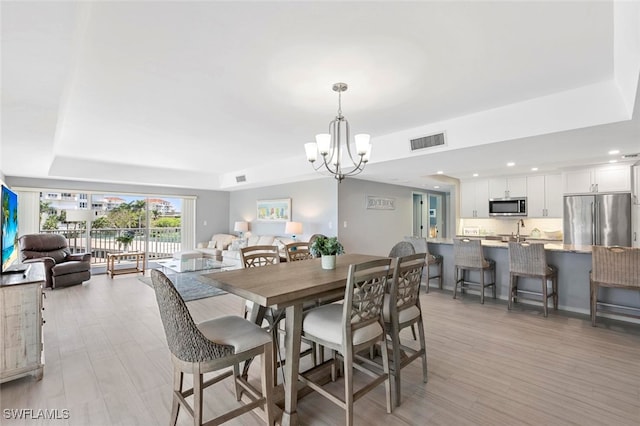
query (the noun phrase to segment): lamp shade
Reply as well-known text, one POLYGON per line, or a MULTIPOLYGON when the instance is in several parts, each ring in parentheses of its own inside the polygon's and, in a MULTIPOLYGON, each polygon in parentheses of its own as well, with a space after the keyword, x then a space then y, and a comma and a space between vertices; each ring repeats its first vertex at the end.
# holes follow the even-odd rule
POLYGON ((295 235, 298 234, 298 235, 302 233, 302 223, 298 222, 286 222, 285 229, 285 234, 295 235))
POLYGON ((247 232, 248 230, 248 222, 242 221, 236 221, 234 225, 234 231, 237 232, 247 232))

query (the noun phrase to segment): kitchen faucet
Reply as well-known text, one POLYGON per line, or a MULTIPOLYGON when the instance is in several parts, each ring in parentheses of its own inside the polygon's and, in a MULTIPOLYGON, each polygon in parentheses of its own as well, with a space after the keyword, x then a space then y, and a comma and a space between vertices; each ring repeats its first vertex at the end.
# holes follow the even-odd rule
POLYGON ((521 226, 523 228, 525 227, 523 219, 519 219, 517 222, 517 229, 516 238, 516 242, 520 242, 520 230, 521 226))

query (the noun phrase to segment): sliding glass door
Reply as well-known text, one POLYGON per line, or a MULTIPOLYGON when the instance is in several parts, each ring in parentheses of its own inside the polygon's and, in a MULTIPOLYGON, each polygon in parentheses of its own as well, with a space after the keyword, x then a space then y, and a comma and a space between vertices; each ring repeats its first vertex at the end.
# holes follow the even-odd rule
MULTIPOLYGON (((72 252, 92 252, 92 263, 105 266, 107 253, 140 252, 146 253, 147 260, 166 258, 181 250, 183 239, 182 231, 183 227, 182 218, 183 198, 165 197, 111 193, 83 193, 48 190, 40 193, 40 232, 63 234, 67 239, 72 252)), ((188 229, 193 229, 196 214, 188 218, 188 229)), ((195 206, 195 199, 188 198, 189 206, 195 206)))

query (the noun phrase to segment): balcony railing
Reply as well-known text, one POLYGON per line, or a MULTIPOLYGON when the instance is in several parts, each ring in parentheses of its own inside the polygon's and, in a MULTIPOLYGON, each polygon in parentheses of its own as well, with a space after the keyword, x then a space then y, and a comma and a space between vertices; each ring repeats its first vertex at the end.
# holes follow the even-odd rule
MULTIPOLYGON (((166 258, 171 257, 173 253, 181 251, 181 228, 162 228, 149 228, 148 230, 135 228, 108 228, 91 230, 91 251, 93 264, 106 264, 106 254, 111 253, 120 253, 125 251, 125 247, 115 239, 118 237, 132 232, 136 236, 126 249, 131 252, 146 252, 149 260, 166 258), (146 237, 145 232, 149 232, 148 245, 146 237)), ((62 234, 67 239, 71 252, 76 253, 87 252, 86 230, 82 229, 75 230, 59 229, 55 230, 40 231, 44 233, 62 234)))

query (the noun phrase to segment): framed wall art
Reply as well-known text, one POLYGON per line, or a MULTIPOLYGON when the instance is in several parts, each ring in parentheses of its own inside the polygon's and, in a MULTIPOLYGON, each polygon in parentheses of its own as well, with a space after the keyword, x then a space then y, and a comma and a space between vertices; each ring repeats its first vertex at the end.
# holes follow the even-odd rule
POLYGON ((366 208, 376 210, 395 210, 395 198, 382 197, 376 196, 366 196, 366 208))
POLYGON ((263 200, 257 201, 257 215, 256 217, 258 221, 275 221, 280 222, 291 221, 291 198, 286 198, 285 199, 263 200))

